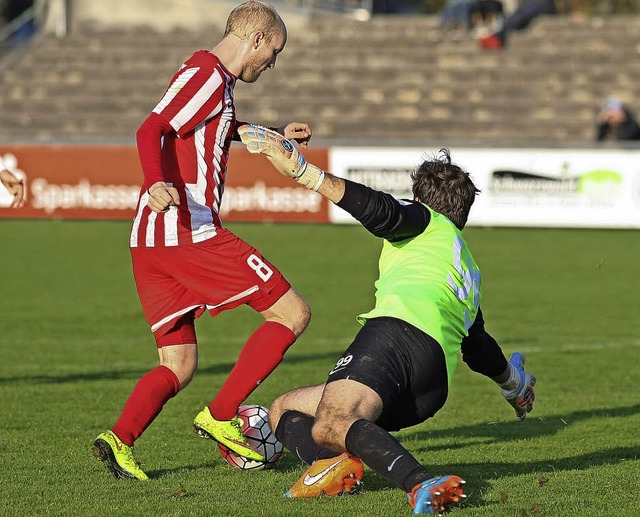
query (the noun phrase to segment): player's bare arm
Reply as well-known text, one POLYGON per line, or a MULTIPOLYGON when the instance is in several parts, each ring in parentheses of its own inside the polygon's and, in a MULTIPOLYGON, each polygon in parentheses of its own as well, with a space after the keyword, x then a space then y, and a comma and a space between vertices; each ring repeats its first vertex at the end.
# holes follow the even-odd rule
POLYGON ((157 213, 162 213, 168 211, 170 206, 180 206, 180 200, 178 192, 176 188, 168 186, 163 182, 156 182, 148 189, 149 195, 148 205, 151 210, 157 213))
POLYGON ((19 208, 25 205, 26 198, 26 190, 23 179, 17 177, 7 169, 2 169, 0 166, 0 180, 4 186, 14 198, 11 204, 11 208, 19 208))
POLYGON ((336 204, 340 202, 343 198, 345 193, 345 180, 325 171, 323 181, 317 191, 317 192, 336 204))

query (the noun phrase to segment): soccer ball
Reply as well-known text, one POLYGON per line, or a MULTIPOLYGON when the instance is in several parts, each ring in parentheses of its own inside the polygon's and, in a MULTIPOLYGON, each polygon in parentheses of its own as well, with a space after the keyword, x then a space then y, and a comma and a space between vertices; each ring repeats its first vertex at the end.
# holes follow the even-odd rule
POLYGON ((258 470, 271 468, 279 459, 283 450, 283 445, 279 442, 270 428, 268 421, 268 409, 260 405, 244 405, 239 407, 238 416, 242 423, 242 432, 247 438, 248 442, 264 455, 266 461, 257 461, 246 458, 235 453, 222 444, 217 444, 222 456, 228 464, 236 468, 247 470, 258 470))

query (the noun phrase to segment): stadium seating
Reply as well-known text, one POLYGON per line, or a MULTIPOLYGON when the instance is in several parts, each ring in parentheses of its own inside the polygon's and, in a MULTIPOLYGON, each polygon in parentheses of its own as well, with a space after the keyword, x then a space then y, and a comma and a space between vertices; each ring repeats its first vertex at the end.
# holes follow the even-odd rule
MULTIPOLYGON (((603 99, 614 92, 636 111, 640 110, 640 25, 638 17, 600 17, 577 22, 562 16, 540 18, 527 30, 514 33, 504 51, 482 51, 467 31, 442 31, 435 16, 377 16, 365 22, 329 16, 312 18, 290 30, 289 41, 274 70, 266 72, 255 85, 237 84, 236 97, 239 118, 274 125, 290 120, 308 121, 313 125, 317 142, 326 144, 453 145, 460 142, 476 145, 590 145, 594 138, 594 118, 603 99)), ((211 48, 221 35, 222 27, 194 33, 181 29, 162 34, 148 28, 99 30, 85 24, 64 39, 43 35, 4 62, 0 70, 0 142, 132 142, 135 130, 162 95, 167 82, 179 63, 197 48, 211 48)))

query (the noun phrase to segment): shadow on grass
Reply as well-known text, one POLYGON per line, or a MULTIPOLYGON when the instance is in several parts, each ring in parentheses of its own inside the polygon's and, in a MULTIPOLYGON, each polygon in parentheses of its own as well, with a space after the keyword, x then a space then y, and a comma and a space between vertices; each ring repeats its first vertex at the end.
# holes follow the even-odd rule
MULTIPOLYGON (((561 458, 556 457, 542 460, 510 462, 490 461, 475 463, 455 463, 444 465, 437 465, 437 475, 456 474, 466 480, 465 492, 468 496, 466 502, 460 504, 459 508, 470 507, 480 507, 490 513, 492 508, 500 505, 499 501, 486 501, 482 494, 488 493, 496 485, 495 481, 515 476, 535 474, 539 476, 535 482, 540 486, 544 486, 549 480, 547 476, 560 471, 587 471, 595 467, 618 464, 629 460, 638 458, 638 446, 607 449, 561 458)), ((385 480, 368 469, 363 478, 363 486, 365 490, 375 492, 395 488, 385 480)), ((503 492, 500 497, 508 497, 509 493, 503 492)), ((531 515, 529 512, 521 515, 531 515)))
MULTIPOLYGON (((548 459, 516 462, 489 460, 475 463, 458 463, 434 465, 419 459, 428 468, 433 468, 437 474, 447 474, 454 473, 468 480, 466 492, 472 496, 467 504, 474 507, 481 506, 488 509, 498 503, 491 502, 485 503, 480 494, 487 493, 491 487, 489 481, 521 475, 550 473, 560 471, 587 470, 597 466, 617 464, 630 459, 636 459, 640 456, 638 446, 605 449, 567 457, 552 457, 548 459)), ((476 447, 555 434, 580 421, 593 418, 627 417, 640 413, 640 403, 630 406, 584 410, 549 416, 542 419, 529 416, 524 422, 509 422, 469 425, 431 431, 405 432, 400 438, 401 443, 414 439, 426 441, 455 437, 456 443, 455 448, 466 447, 476 447)), ((363 480, 364 490, 375 492, 395 488, 386 480, 367 468, 363 480)), ((286 452, 276 467, 279 471, 298 470, 301 475, 306 467, 296 457, 286 452)), ((451 443, 440 446, 425 446, 411 451, 417 456, 428 456, 429 451, 452 449, 451 443)))
MULTIPOLYGON (((539 474, 541 487, 546 481, 545 475, 561 471, 588 470, 598 466, 613 465, 630 460, 637 460, 640 456, 638 444, 627 447, 614 447, 572 456, 562 457, 553 456, 546 459, 529 461, 500 461, 490 457, 487 461, 472 463, 431 464, 419 458, 420 462, 442 475, 451 473, 462 476, 467 482, 466 493, 474 495, 467 503, 470 506, 482 506, 488 508, 500 503, 492 502, 484 502, 481 494, 487 493, 491 488, 489 481, 521 475, 539 474)), ((524 441, 530 438, 553 435, 582 420, 597 418, 628 417, 640 413, 640 403, 629 406, 577 411, 560 415, 553 415, 540 419, 529 418, 524 422, 508 422, 502 423, 470 425, 432 431, 422 431, 404 435, 399 439, 406 442, 406 438, 427 441, 437 439, 456 437, 456 444, 443 446, 426 446, 412 451, 417 456, 428 455, 429 451, 502 443, 512 440, 524 441)), ((366 489, 372 491, 388 490, 392 486, 383 478, 368 470, 363 480, 366 489)))
MULTIPOLYGON (((451 428, 428 431, 420 431, 410 434, 403 434, 404 439, 409 438, 421 440, 448 439, 455 436, 456 442, 455 448, 498 443, 504 443, 513 440, 524 440, 530 438, 555 434, 577 422, 588 419, 605 417, 610 418, 631 416, 640 413, 640 403, 630 406, 587 409, 555 415, 549 415, 542 418, 536 418, 533 413, 522 423, 517 421, 468 425, 451 428)), ((433 451, 451 449, 451 444, 444 445, 426 446, 424 451, 433 451)))
MULTIPOLYGON (((7 385, 24 383, 33 384, 59 384, 124 379, 138 379, 148 372, 152 367, 146 370, 140 369, 114 370, 86 373, 78 373, 63 375, 44 375, 40 374, 32 375, 28 374, 9 377, 0 377, 0 386, 7 385)), ((335 361, 340 356, 334 352, 328 352, 316 354, 294 355, 285 356, 282 364, 296 364, 317 361, 325 361, 330 360, 327 364, 333 364, 331 361, 335 361)), ((199 367, 197 375, 213 375, 228 374, 236 363, 234 362, 226 362, 203 367, 199 367)), ((328 366, 327 371, 331 368, 328 366)))
MULTIPOLYGON (((502 503, 495 501, 486 501, 482 495, 491 491, 497 481, 516 476, 536 474, 541 487, 546 481, 546 476, 561 471, 586 471, 598 466, 615 465, 630 459, 638 459, 638 446, 628 446, 592 451, 581 454, 563 457, 552 456, 548 458, 529 461, 504 461, 494 458, 479 462, 440 464, 436 465, 423 462, 439 474, 455 473, 467 480, 466 493, 470 496, 466 503, 461 503, 460 507, 480 507, 489 512, 502 503)), ((404 434, 401 440, 416 439, 428 441, 438 439, 456 437, 456 447, 481 446, 494 443, 503 443, 513 440, 523 441, 529 438, 551 435, 582 420, 593 418, 627 417, 640 413, 640 403, 629 406, 584 410, 548 416, 544 419, 529 418, 524 423, 512 422, 470 425, 432 431, 422 431, 404 434)), ((363 481, 363 492, 379 492, 395 488, 385 479, 367 468, 363 481)), ((279 472, 303 474, 306 466, 291 453, 286 452, 274 468, 279 472)), ((152 479, 171 477, 181 472, 190 472, 205 468, 210 469, 213 465, 209 462, 198 465, 185 465, 177 468, 152 470, 148 472, 152 479)), ((430 451, 453 447, 449 444, 445 447, 425 446, 417 451, 417 456, 430 451)))
POLYGON ((166 477, 171 477, 178 473, 183 472, 190 472, 199 470, 204 469, 210 469, 214 468, 213 462, 208 462, 197 465, 185 465, 180 467, 163 469, 145 470, 150 479, 158 479, 166 477))

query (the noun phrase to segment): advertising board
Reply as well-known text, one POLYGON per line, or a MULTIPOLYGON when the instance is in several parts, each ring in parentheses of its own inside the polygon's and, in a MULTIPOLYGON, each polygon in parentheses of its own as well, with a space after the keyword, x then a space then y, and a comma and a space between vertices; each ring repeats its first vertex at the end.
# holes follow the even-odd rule
MULTIPOLYGON (((0 217, 75 219, 133 219, 143 178, 135 146, 3 146, 1 150, 3 161, 17 175, 25 179, 27 187, 27 204, 21 209, 10 209, 11 197, 0 184, 0 217)), ((328 201, 278 173, 263 156, 249 154, 243 146, 233 146, 231 154, 221 214, 224 221, 328 222, 328 201)), ((323 168, 327 168, 327 150, 322 147, 305 152, 309 159, 323 168)))
MULTIPOLYGON (((451 149, 452 160, 470 173, 481 192, 473 206, 468 224, 472 226, 506 226, 600 228, 640 228, 640 152, 631 150, 530 149, 451 149)), ((339 176, 361 182, 377 189, 386 191, 399 198, 412 198, 410 173, 427 156, 423 150, 413 148, 401 149, 373 148, 333 148, 330 153, 329 169, 339 176)), ((333 205, 330 209, 330 220, 337 222, 352 222, 353 218, 333 205)))

